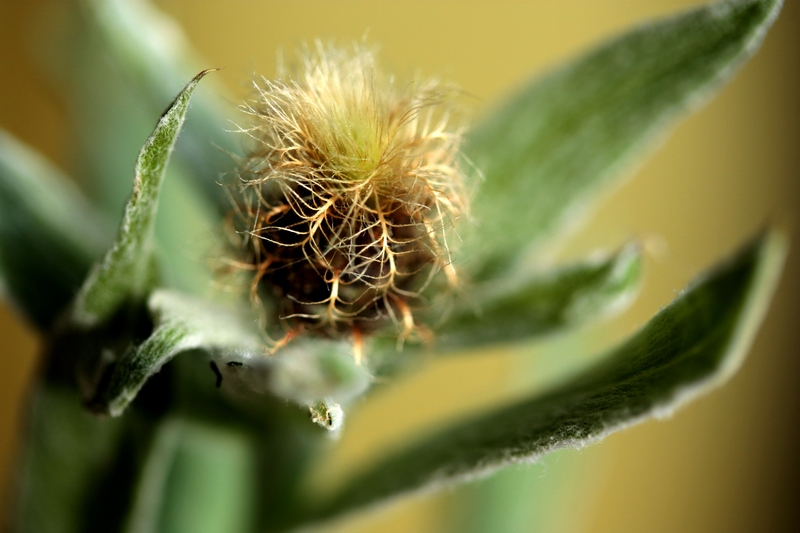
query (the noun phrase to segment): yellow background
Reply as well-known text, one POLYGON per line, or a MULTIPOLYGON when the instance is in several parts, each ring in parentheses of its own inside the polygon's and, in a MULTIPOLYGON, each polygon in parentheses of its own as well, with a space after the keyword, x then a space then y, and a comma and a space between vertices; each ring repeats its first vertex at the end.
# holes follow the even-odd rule
MULTIPOLYGON (((325 471, 336 472, 378 453, 383 445, 460 413, 508 398, 544 380, 557 350, 596 350, 636 328, 669 300, 689 279, 772 219, 796 229, 798 223, 800 44, 800 4, 790 0, 761 51, 715 101, 680 125, 655 155, 636 171, 635 178, 608 198, 561 254, 568 259, 600 247, 613 247, 634 236, 651 244, 644 289, 635 306, 621 317, 589 332, 588 338, 598 343, 556 340, 526 354, 542 371, 523 386, 509 375, 520 363, 508 352, 440 363, 379 395, 349 420, 341 451, 330 459, 325 471)), ((556 531, 595 532, 708 532, 783 531, 797 519, 799 363, 797 336, 800 295, 797 242, 774 302, 744 368, 723 388, 695 402, 665 422, 647 422, 586 449, 562 453, 558 459, 570 462, 572 475, 554 523, 556 531)), ((226 67, 218 76, 236 98, 244 95, 251 72, 272 74, 276 50, 318 37, 350 41, 369 31, 369 42, 380 44, 383 63, 401 74, 419 70, 452 79, 473 96, 477 113, 535 73, 639 21, 698 3, 686 0, 598 0, 403 2, 375 1, 346 2, 297 0, 289 2, 162 0, 158 3, 181 22, 208 65, 226 67)), ((46 44, 47 36, 35 36, 36 21, 52 7, 53 0, 26 1, 0 0, 0 125, 47 154, 62 168, 70 170, 69 135, 58 91, 38 71, 30 56, 34 43, 46 44)), ((5 306, 0 307, 0 479, 6 480, 13 467, 25 390, 34 368, 38 343, 33 332, 5 306)), ((405 502, 350 524, 338 526, 337 531, 444 532, 443 520, 459 495, 456 490, 425 501, 405 502)), ((8 483, 3 483, 0 498, 8 499, 8 483)))

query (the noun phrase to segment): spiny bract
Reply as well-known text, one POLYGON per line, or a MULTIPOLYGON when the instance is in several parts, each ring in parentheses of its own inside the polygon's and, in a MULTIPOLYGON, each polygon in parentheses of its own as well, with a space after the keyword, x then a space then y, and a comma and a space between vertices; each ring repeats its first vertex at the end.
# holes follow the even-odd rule
POLYGON ((331 337, 352 334, 355 338, 393 322, 402 338, 421 329, 414 319, 413 308, 423 305, 422 294, 443 271, 451 286, 456 280, 447 233, 467 209, 462 174, 457 159, 462 130, 452 126, 454 88, 432 80, 417 80, 404 85, 375 68, 375 53, 359 43, 347 50, 317 42, 315 48, 304 48, 299 65, 279 68, 278 79, 256 81, 257 97, 243 107, 252 118, 250 127, 242 129, 252 137, 255 146, 240 166, 234 226, 242 239, 243 265, 254 273, 250 294, 263 310, 263 318, 269 323, 281 322, 289 335, 305 330, 331 337))

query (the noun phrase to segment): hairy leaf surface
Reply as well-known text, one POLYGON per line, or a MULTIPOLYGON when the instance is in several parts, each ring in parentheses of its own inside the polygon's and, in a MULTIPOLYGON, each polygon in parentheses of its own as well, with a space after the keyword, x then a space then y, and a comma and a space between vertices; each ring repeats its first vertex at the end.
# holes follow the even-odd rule
POLYGON ((580 448, 618 430, 651 416, 663 416, 699 393, 725 380, 738 368, 761 320, 776 284, 785 253, 785 243, 782 234, 769 234, 748 245, 731 260, 695 282, 633 337, 603 357, 597 365, 550 391, 493 411, 437 433, 393 454, 353 479, 328 504, 318 511, 320 517, 335 515, 408 492, 444 485, 488 473, 511 463, 533 460, 555 449, 569 447, 580 448))
POLYGON ((519 342, 565 330, 622 307, 631 300, 639 284, 642 267, 640 251, 636 245, 629 245, 613 256, 565 267, 544 275, 528 275, 527 279, 517 276, 476 286, 467 293, 473 305, 464 305, 454 311, 452 316, 437 330, 436 349, 476 348, 492 344, 501 344, 519 342))
POLYGON ((73 311, 72 320, 77 325, 87 328, 109 319, 124 303, 143 299, 153 276, 152 267, 153 235, 159 197, 168 161, 185 117, 191 96, 197 84, 209 71, 203 71, 188 84, 161 118, 140 152, 136 164, 132 194, 126 206, 124 217, 115 242, 103 258, 94 268, 79 292, 73 311))
POLYGON ((474 207, 475 218, 480 222, 466 246, 476 272, 484 277, 510 266, 520 250, 538 242, 564 224, 573 222, 595 194, 615 180, 640 152, 659 138, 680 118, 706 101, 756 51, 782 5, 780 0, 727 0, 643 26, 592 51, 526 87, 470 133, 465 153, 486 176, 479 186, 474 207))

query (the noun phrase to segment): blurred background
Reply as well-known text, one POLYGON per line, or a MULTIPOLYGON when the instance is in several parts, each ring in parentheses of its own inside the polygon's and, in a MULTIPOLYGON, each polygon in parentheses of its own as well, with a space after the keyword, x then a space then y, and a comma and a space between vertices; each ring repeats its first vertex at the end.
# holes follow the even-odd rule
MULTIPOLYGON (((648 253, 645 283, 636 304, 619 317, 583 331, 579 338, 553 338, 537 346, 437 362, 380 392, 352 414, 338 450, 320 465, 317 482, 323 483, 377 455, 385 446, 451 418, 533 390, 565 366, 603 350, 642 324, 694 276, 772 220, 791 229, 795 241, 776 298, 743 368, 726 386, 682 409, 667 421, 648 421, 585 449, 560 451, 535 465, 510 470, 499 480, 451 490, 426 500, 408 500, 329 530, 341 532, 409 532, 482 531, 472 513, 487 507, 515 522, 514 531, 625 532, 732 532, 789 530, 800 518, 797 493, 800 400, 798 342, 800 307, 800 245, 797 241, 800 202, 800 3, 788 2, 760 52, 713 102, 677 127, 661 148, 632 174, 633 179, 608 196, 558 254, 566 261, 596 250, 613 248, 634 237, 646 242, 648 253)), ((229 107, 248 94, 248 81, 254 73, 273 75, 277 51, 320 37, 347 43, 368 34, 368 43, 380 45, 382 64, 401 75, 418 71, 456 81, 467 93, 476 115, 536 73, 636 23, 697 4, 689 0, 616 0, 396 2, 298 0, 291 2, 160 0, 156 3, 181 24, 208 67, 219 67, 217 98, 229 107)), ((44 66, 59 48, 53 29, 65 2, 54 0, 0 1, 0 126, 45 154, 68 174, 75 169, 70 120, 58 85, 44 66)), ((24 396, 35 369, 40 339, 6 304, 0 304, 0 500, 9 500, 9 482, 24 416, 24 396)))

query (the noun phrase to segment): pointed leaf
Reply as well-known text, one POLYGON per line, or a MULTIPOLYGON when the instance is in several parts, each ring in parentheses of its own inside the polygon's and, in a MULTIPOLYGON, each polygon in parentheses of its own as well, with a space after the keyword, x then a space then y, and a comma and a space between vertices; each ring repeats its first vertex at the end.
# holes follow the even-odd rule
POLYGON ((73 323, 84 328, 88 328, 108 319, 127 301, 142 300, 152 279, 152 263, 153 233, 160 191, 168 161, 186 113, 191 96, 197 84, 210 70, 200 73, 185 87, 159 121, 155 129, 144 145, 136 162, 133 192, 127 205, 122 223, 116 240, 101 262, 97 264, 82 287, 75 304, 72 315, 73 323))
POLYGON ((614 256, 570 266, 544 276, 528 275, 528 280, 514 275, 497 281, 484 283, 468 293, 475 302, 473 306, 461 306, 437 332, 436 348, 446 350, 478 347, 490 344, 521 342, 576 326, 600 315, 622 307, 631 300, 638 287, 642 268, 641 254, 637 246, 632 245, 624 248, 614 256))
POLYGON ((695 283, 624 344, 613 350, 594 367, 547 393, 498 409, 435 434, 390 456, 351 481, 317 514, 319 518, 335 515, 411 491, 434 487, 489 473, 507 464, 532 460, 558 448, 580 447, 598 440, 610 433, 652 416, 663 416, 708 388, 725 380, 738 368, 765 312, 778 278, 785 253, 785 242, 782 235, 770 234, 750 244, 730 261, 695 283))
MULTIPOLYGON (((60 16, 62 31, 40 43, 46 61, 67 107, 71 132, 69 149, 77 172, 97 205, 105 211, 115 227, 119 224, 124 206, 131 192, 130 162, 135 160, 144 140, 152 131, 154 118, 161 114, 192 76, 202 69, 175 68, 167 64, 159 65, 160 71, 153 81, 162 81, 157 95, 141 86, 136 75, 122 65, 123 59, 114 54, 116 48, 105 42, 104 31, 97 27, 98 21, 84 2, 66 2, 58 6, 63 12, 60 16)), ((200 295, 207 293, 211 278, 208 265, 196 258, 209 256, 222 221, 220 211, 198 187, 205 173, 218 194, 223 194, 223 188, 213 183, 223 170, 234 166, 230 156, 218 147, 222 142, 210 132, 203 131, 204 155, 221 159, 221 163, 215 166, 202 161, 198 152, 186 157, 187 137, 199 136, 193 125, 207 109, 203 101, 213 97, 208 84, 214 80, 205 79, 192 96, 192 111, 188 114, 175 148, 160 196, 160 204, 170 206, 157 217, 155 231, 156 247, 170 252, 158 258, 163 283, 175 288, 200 295)), ((121 36, 130 52, 145 56, 159 51, 164 55, 177 38, 170 25, 154 23, 154 27, 139 25, 142 34, 137 41, 121 36)), ((149 11, 147 2, 121 2, 104 0, 93 4, 92 9, 103 11, 149 11)), ((214 134, 230 139, 221 120, 214 134)), ((135 26, 138 21, 132 20, 127 26, 135 26)))
MULTIPOLYGON (((197 70, 197 65, 201 64, 178 23, 147 1, 115 0, 81 0, 87 30, 102 41, 102 48, 109 55, 117 70, 125 80, 136 88, 141 101, 155 113, 160 112, 164 104, 183 84, 186 77, 197 70)), ((177 156, 193 177, 193 184, 198 185, 213 202, 227 212, 231 204, 219 184, 221 174, 234 166, 231 156, 238 149, 232 137, 227 131, 233 126, 220 104, 214 101, 210 93, 197 95, 192 115, 187 121, 185 132, 177 146, 177 156)), ((222 101, 220 87, 215 98, 222 101)))
POLYGON ((485 175, 478 192, 473 214, 480 223, 471 239, 469 257, 479 257, 472 266, 485 277, 508 266, 521 249, 537 242, 574 218, 596 193, 618 176, 644 148, 663 135, 675 121, 707 100, 757 49, 780 8, 781 0, 724 0, 681 15, 635 29, 555 71, 521 91, 469 135, 466 154, 485 175))
POLYGON ((105 222, 70 181, 41 156, 0 129, 0 288, 31 321, 46 330, 74 296, 94 261, 101 256, 105 244, 110 240, 105 222))
MULTIPOLYGON (((40 43, 49 50, 57 47, 62 56, 47 55, 60 90, 64 95, 73 132, 70 149, 85 185, 91 192, 94 202, 106 211, 116 227, 122 214, 122 209, 131 193, 130 162, 136 158, 144 139, 152 132, 154 119, 165 109, 199 68, 185 75, 186 69, 160 65, 159 92, 153 94, 137 82, 138 78, 121 64, 127 56, 117 57, 112 46, 105 42, 105 33, 112 30, 98 28, 98 16, 92 10, 115 13, 119 11, 149 12, 148 3, 103 1, 93 3, 91 9, 81 2, 63 3, 65 36, 40 43)), ((170 251, 157 257, 162 284, 200 296, 207 294, 213 278, 209 264, 196 258, 207 257, 223 246, 218 228, 222 226, 221 212, 197 185, 207 178, 198 170, 202 166, 210 182, 220 179, 221 170, 234 166, 231 157, 216 146, 221 144, 210 132, 203 131, 204 153, 225 161, 215 167, 194 153, 190 157, 180 148, 187 145, 187 136, 199 136, 193 125, 208 106, 202 102, 211 95, 207 77, 192 95, 191 107, 176 144, 159 197, 160 204, 170 206, 159 213, 155 227, 155 249, 170 251)), ((125 40, 130 52, 146 55, 157 49, 163 53, 175 39, 168 23, 142 26, 138 40, 125 40), (142 46, 141 40, 147 40, 149 49, 142 46)), ((220 120, 215 135, 230 137, 220 120)), ((217 195, 225 192, 221 186, 212 183, 217 195)), ((125 27, 135 26, 137 20, 132 20, 125 27)))

